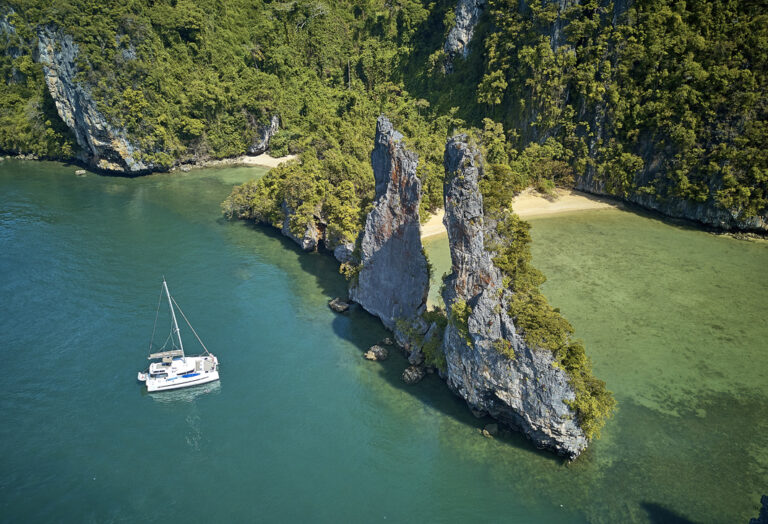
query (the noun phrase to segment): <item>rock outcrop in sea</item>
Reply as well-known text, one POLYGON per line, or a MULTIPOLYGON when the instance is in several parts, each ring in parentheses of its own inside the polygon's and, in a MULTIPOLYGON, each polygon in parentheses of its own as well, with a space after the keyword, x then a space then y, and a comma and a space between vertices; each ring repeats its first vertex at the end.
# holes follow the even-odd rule
MULTIPOLYGON (((374 205, 366 220, 360 243, 360 267, 356 280, 350 287, 350 298, 372 314, 380 318, 387 328, 394 330, 398 320, 408 321, 418 317, 424 310, 428 293, 429 279, 427 261, 423 252, 420 235, 419 208, 421 200, 421 183, 416 174, 418 156, 406 148, 401 134, 395 130, 387 117, 379 116, 377 123, 374 148, 371 159, 375 180, 375 196, 374 205)), ((427 329, 425 325, 419 330, 423 333, 427 329)))
POLYGON ((451 72, 453 61, 456 56, 467 57, 469 53, 469 45, 472 39, 475 27, 483 11, 486 0, 458 0, 457 4, 454 10, 455 18, 455 24, 450 30, 447 36, 444 46, 444 50, 447 56, 446 67, 446 71, 451 72))
POLYGON ((466 401, 474 413, 489 415, 501 422, 523 432, 538 446, 547 448, 573 460, 587 447, 588 440, 576 421, 576 416, 567 403, 575 399, 575 393, 564 370, 556 366, 552 352, 528 347, 507 312, 510 293, 502 283, 502 274, 492 261, 493 253, 487 250, 488 241, 495 239, 495 223, 484 216, 482 195, 479 186, 483 168, 481 154, 468 144, 466 135, 458 135, 447 142, 444 159, 446 172, 444 191, 446 213, 444 220, 448 233, 452 264, 452 272, 445 281, 443 296, 449 316, 449 323, 445 331, 443 349, 447 364, 445 374, 449 387, 466 401), (471 309, 465 320, 451 311, 465 305, 471 309), (498 349, 502 344, 514 352, 514 359, 502 354, 498 349))
POLYGON ((98 108, 89 87, 76 79, 78 72, 77 60, 79 51, 78 46, 70 36, 53 27, 43 27, 38 30, 38 45, 39 61, 42 65, 46 83, 59 115, 64 122, 74 133, 78 144, 84 153, 83 160, 99 169, 134 174, 139 174, 168 167, 143 159, 143 153, 135 143, 130 140, 126 130, 112 126, 98 108))

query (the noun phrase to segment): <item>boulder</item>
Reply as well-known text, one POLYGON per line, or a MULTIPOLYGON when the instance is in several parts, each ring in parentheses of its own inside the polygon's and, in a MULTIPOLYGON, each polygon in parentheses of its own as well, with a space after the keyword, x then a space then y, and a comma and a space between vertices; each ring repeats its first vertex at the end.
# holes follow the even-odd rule
POLYGON ((334 247, 333 252, 334 256, 336 260, 342 263, 348 263, 353 261, 354 244, 346 242, 338 245, 334 247))
POLYGON ((346 312, 349 308, 349 303, 343 300, 339 297, 335 297, 337 298, 332 299, 328 304, 330 308, 334 311, 338 313, 342 313, 346 312))
POLYGON ((417 383, 423 379, 426 373, 423 367, 419 366, 410 366, 405 369, 402 375, 402 379, 405 383, 410 385, 417 383))
POLYGON ((364 354, 364 358, 368 360, 377 361, 382 361, 387 359, 389 355, 389 351, 385 348, 379 345, 375 345, 370 347, 368 351, 364 354))

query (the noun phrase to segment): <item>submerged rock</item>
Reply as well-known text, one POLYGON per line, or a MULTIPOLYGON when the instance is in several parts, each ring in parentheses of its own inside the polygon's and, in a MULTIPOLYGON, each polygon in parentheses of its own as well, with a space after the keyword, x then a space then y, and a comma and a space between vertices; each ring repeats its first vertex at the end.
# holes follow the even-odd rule
POLYGON ((386 117, 380 115, 377 124, 374 148, 371 157, 375 180, 375 198, 373 208, 367 217, 361 241, 361 267, 357 280, 350 289, 350 298, 372 314, 380 318, 387 328, 394 329, 398 320, 408 320, 418 316, 425 308, 429 283, 427 263, 422 247, 420 233, 419 210, 421 198, 421 183, 416 173, 418 159, 416 154, 406 148, 401 134, 394 130, 392 125, 386 117))
POLYGON ((410 366, 405 369, 402 375, 402 379, 405 383, 410 385, 417 383, 423 379, 426 373, 423 367, 419 366, 410 366))
POLYGON ((375 345, 370 347, 368 351, 364 354, 364 358, 374 361, 382 361, 387 359, 389 355, 389 351, 385 348, 379 345, 375 345))
POLYGON ((334 311, 338 313, 342 313, 346 312, 349 308, 349 303, 343 300, 339 297, 335 297, 337 298, 332 299, 328 304, 330 308, 334 311))
POLYGON ((486 250, 486 238, 495 236, 495 224, 484 217, 482 196, 478 184, 483 171, 482 160, 477 150, 468 145, 466 136, 461 135, 448 140, 445 152, 446 177, 444 190, 446 214, 444 220, 448 232, 453 270, 446 280, 443 296, 448 312, 456 305, 457 311, 445 331, 443 348, 446 359, 446 374, 448 386, 466 401, 475 414, 486 413, 501 422, 524 433, 540 447, 545 447, 570 458, 578 456, 587 446, 587 439, 568 404, 576 398, 565 371, 556 366, 552 352, 545 350, 534 350, 526 345, 507 312, 510 293, 502 283, 502 273, 493 265, 492 253, 486 250), (466 319, 466 325, 458 310, 463 308, 466 319))
POLYGON ((71 36, 63 34, 60 30, 48 26, 38 29, 38 45, 39 61, 42 65, 46 83, 59 115, 64 122, 74 133, 78 144, 85 154, 83 160, 102 170, 136 174, 168 167, 144 160, 145 152, 141 151, 137 145, 129 139, 125 129, 112 126, 98 109, 89 87, 85 84, 77 80, 78 70, 77 62, 79 51, 78 45, 74 43, 71 36))

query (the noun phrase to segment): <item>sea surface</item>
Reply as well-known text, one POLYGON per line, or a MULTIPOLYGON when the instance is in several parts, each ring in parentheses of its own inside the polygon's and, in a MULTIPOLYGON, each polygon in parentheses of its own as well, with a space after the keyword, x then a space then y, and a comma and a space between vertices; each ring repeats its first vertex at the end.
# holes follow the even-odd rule
MULTIPOLYGON (((486 440, 477 431, 490 421, 476 419, 435 375, 409 388, 399 378, 406 362, 398 353, 383 363, 365 361, 361 353, 388 334, 376 320, 360 310, 337 316, 327 306, 328 299, 345 293, 346 285, 332 256, 304 253, 272 230, 222 218, 219 205, 234 184, 264 173, 256 168, 210 169, 133 178, 74 175, 74 167, 55 163, 7 161, 0 163, 0 364, 3 392, 0 396, 0 521, 7 522, 308 522, 746 522, 757 514, 760 494, 768 492, 768 321, 768 243, 740 241, 674 225, 631 212, 605 210, 533 220, 534 261, 549 277, 543 291, 574 325, 592 357, 596 374, 615 392, 621 408, 588 452, 572 464, 537 449, 520 436, 486 440), (146 362, 163 275, 179 305, 222 366, 220 383, 150 396, 135 378, 146 362)), ((439 277, 449 263, 444 238, 427 246, 439 277)), ((168 334, 167 310, 161 309, 157 341, 161 346, 168 334)), ((181 327, 188 352, 197 350, 192 334, 181 327)))

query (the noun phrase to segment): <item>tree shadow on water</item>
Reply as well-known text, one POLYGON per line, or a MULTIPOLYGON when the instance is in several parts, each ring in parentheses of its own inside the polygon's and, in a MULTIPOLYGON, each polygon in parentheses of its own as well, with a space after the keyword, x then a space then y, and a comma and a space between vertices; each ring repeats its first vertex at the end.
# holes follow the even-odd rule
MULTIPOLYGON (((469 409, 465 401, 453 393, 444 381, 435 374, 429 374, 416 385, 407 385, 401 380, 402 372, 409 364, 404 355, 394 346, 390 347, 390 358, 383 362, 368 362, 363 359, 363 354, 371 346, 392 335, 379 320, 356 304, 352 304, 348 313, 336 314, 332 322, 332 328, 336 336, 350 343, 359 350, 360 365, 377 366, 379 376, 391 386, 414 397, 422 404, 458 422, 468 429, 474 428, 478 439, 483 439, 479 432, 485 425, 495 422, 491 417, 476 418, 469 409)), ((347 282, 338 272, 338 263, 330 252, 324 250, 314 253, 305 252, 274 228, 257 224, 249 223, 249 227, 280 243, 282 247, 298 254, 298 263, 305 273, 313 276, 321 291, 329 300, 335 297, 347 298, 348 293, 347 282)), ((537 448, 523 433, 514 431, 501 433, 494 440, 560 464, 564 464, 568 461, 549 451, 537 448)), ((269 260, 280 267, 280 260, 269 260)))
MULTIPOLYGON (((323 294, 333 297, 339 296, 343 298, 347 298, 347 282, 339 272, 339 264, 330 252, 322 248, 316 252, 307 252, 303 250, 292 240, 286 237, 277 229, 271 226, 248 221, 246 227, 260 233, 270 239, 279 243, 284 250, 292 252, 298 255, 297 259, 299 265, 305 274, 312 276, 323 294)), ((280 258, 269 261, 280 268, 282 264, 280 258)))
POLYGON ((650 520, 653 524, 697 524, 697 523, 657 503, 646 502, 642 502, 641 506, 647 513, 650 520))

